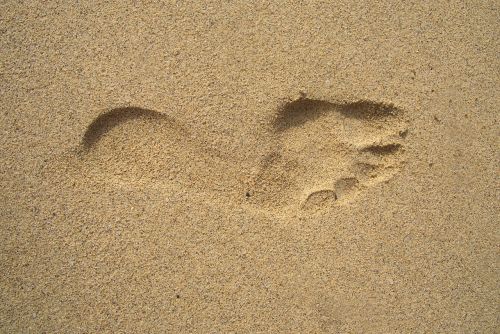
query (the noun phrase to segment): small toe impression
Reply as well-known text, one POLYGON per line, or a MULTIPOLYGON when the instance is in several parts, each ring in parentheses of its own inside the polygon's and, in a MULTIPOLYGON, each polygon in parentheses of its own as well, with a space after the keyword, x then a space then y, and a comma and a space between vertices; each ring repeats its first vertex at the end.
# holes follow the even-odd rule
POLYGON ((344 178, 337 180, 335 184, 335 190, 338 201, 346 198, 354 194, 357 190, 359 182, 357 178, 344 178))
POLYGON ((325 209, 334 205, 337 198, 335 191, 331 190, 318 190, 320 191, 315 191, 309 194, 306 199, 302 205, 302 209, 309 211, 313 211, 325 209))
POLYGON ((343 178, 336 181, 334 190, 328 189, 324 189, 316 191, 310 193, 305 200, 302 205, 302 209, 308 211, 318 211, 329 208, 338 203, 347 199, 356 194, 358 190, 359 183, 358 179, 354 178, 343 178))

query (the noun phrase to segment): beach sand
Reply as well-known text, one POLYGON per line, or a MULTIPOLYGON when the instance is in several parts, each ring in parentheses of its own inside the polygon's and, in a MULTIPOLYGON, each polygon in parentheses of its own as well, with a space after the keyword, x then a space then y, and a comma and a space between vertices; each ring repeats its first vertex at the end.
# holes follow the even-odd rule
POLYGON ((115 1, 100 5, 81 2, 4 1, 0 6, 1 92, 0 333, 495 333, 499 328, 499 182, 499 6, 498 2, 316 1, 290 2, 208 1, 149 3, 115 1))

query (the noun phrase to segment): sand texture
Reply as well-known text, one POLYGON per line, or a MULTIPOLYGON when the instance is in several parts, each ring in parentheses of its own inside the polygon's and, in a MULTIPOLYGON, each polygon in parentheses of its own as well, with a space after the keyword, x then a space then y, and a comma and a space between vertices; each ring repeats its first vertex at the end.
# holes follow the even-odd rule
POLYGON ((0 333, 498 333, 500 327, 499 170, 500 4, 496 1, 190 1, 140 2, 3 1, 0 5, 0 127, 0 333))

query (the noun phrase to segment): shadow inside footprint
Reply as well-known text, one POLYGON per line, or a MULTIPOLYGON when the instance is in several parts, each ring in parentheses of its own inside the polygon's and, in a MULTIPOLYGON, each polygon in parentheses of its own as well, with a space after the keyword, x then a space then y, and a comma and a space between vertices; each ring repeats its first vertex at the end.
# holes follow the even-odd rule
POLYGON ((278 116, 274 122, 274 127, 277 132, 285 131, 290 128, 299 126, 307 122, 315 120, 328 111, 332 106, 330 102, 305 98, 300 98, 298 100, 286 103, 279 109, 278 116))
POLYGON ((346 103, 339 105, 339 112, 346 117, 359 119, 372 120, 378 119, 385 118, 389 116, 396 116, 400 111, 391 104, 378 103, 364 100, 354 102, 346 103))
POLYGON ((286 103, 278 109, 278 115, 274 122, 274 127, 277 132, 285 131, 292 127, 296 127, 308 122, 313 121, 326 114, 334 109, 344 117, 362 120, 374 120, 381 119, 397 115, 400 111, 392 105, 363 100, 352 102, 340 102, 336 103, 317 99, 311 99, 304 97, 300 97, 299 99, 286 103))
POLYGON ((371 145, 361 149, 361 151, 365 152, 369 152, 373 154, 380 155, 394 154, 395 153, 401 148, 401 144, 397 143, 393 143, 389 144, 379 144, 371 145))
POLYGON ((135 107, 123 107, 119 108, 113 109, 97 117, 88 127, 83 137, 82 142, 84 148, 88 149, 96 143, 108 132, 113 128, 129 121, 142 118, 146 118, 152 120, 160 120, 169 117, 152 110, 135 107))

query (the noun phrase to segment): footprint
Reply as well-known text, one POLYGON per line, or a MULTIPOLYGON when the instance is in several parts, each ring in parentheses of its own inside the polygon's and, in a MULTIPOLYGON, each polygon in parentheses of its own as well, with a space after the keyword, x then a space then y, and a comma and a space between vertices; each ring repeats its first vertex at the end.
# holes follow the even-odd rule
POLYGON ((320 210, 330 208, 338 204, 348 202, 358 194, 368 187, 389 179, 401 168, 404 162, 404 143, 407 132, 407 123, 404 119, 402 110, 390 104, 369 101, 341 102, 333 102, 302 97, 285 104, 280 108, 272 124, 272 134, 275 144, 273 150, 263 161, 250 186, 253 194, 251 201, 255 204, 272 209, 285 209, 297 207, 303 210, 320 210))
POLYGON ((251 163, 233 160, 230 156, 209 145, 199 134, 195 134, 167 114, 139 107, 126 107, 109 110, 96 118, 88 127, 83 135, 79 151, 68 161, 76 170, 75 176, 83 179, 116 184, 125 184, 130 187, 157 187, 167 191, 173 190, 190 191, 208 195, 219 203, 237 205, 249 202, 251 208, 261 211, 297 209, 308 211, 324 210, 343 203, 347 203, 368 187, 389 179, 399 171, 404 162, 404 145, 407 133, 407 126, 401 110, 391 105, 367 101, 345 102, 334 102, 310 99, 304 96, 281 106, 270 126, 270 139, 272 148, 250 173, 246 172, 251 163))

